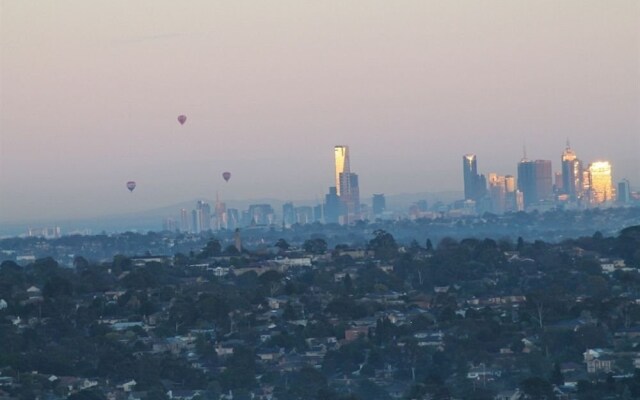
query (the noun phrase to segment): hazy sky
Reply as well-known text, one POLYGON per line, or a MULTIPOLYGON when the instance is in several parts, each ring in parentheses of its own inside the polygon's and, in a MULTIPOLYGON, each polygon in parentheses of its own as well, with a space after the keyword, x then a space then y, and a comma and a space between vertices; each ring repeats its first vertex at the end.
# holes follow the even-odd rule
POLYGON ((359 174, 363 200, 375 191, 390 194, 425 191, 462 190, 461 154, 476 152, 481 173, 515 174, 525 141, 529 158, 552 159, 555 171, 567 137, 583 161, 612 160, 616 180, 626 176, 635 188, 640 187, 640 1, 512 1, 369 1, 262 1, 0 0, 0 221, 91 216, 148 209, 200 197, 249 198, 311 199, 322 196, 333 182, 333 145, 350 145, 352 170, 359 174), (125 190, 127 180, 139 182, 133 194, 125 190), (234 174, 227 185, 220 176, 226 169, 234 174), (181 127, 175 117, 183 112, 189 118, 181 127))

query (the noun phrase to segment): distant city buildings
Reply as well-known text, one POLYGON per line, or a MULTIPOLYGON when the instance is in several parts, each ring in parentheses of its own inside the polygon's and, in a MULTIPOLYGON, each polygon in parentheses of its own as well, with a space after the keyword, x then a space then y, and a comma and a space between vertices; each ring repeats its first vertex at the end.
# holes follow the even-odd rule
POLYGON ((216 196, 214 208, 204 200, 197 201, 193 210, 181 209, 177 217, 163 219, 163 229, 171 231, 177 230, 197 234, 210 231, 231 230, 247 227, 267 226, 288 229, 295 225, 303 225, 318 222, 329 224, 352 224, 360 220, 371 220, 381 218, 437 218, 442 216, 457 217, 481 215, 487 212, 497 214, 512 212, 536 210, 543 211, 558 207, 565 209, 579 209, 602 206, 636 204, 640 203, 640 195, 632 190, 629 180, 624 179, 614 185, 611 163, 603 160, 590 163, 586 169, 568 142, 560 158, 560 170, 553 172, 551 160, 530 160, 526 156, 517 163, 517 175, 502 175, 496 172, 485 175, 479 172, 477 156, 470 153, 462 156, 464 198, 447 204, 436 200, 431 207, 426 200, 414 200, 404 211, 388 209, 385 194, 373 194, 369 204, 361 204, 358 174, 351 171, 350 149, 347 145, 334 146, 334 171, 335 186, 331 186, 322 201, 297 205, 290 201, 282 204, 281 213, 277 213, 271 204, 254 204, 243 210, 229 208, 216 196))
MULTIPOLYGON (((531 160, 524 156, 517 165, 517 179, 511 175, 502 176, 496 173, 489 174, 487 183, 477 169, 477 159, 475 154, 467 154, 463 156, 463 169, 464 201, 472 203, 453 205, 456 210, 468 210, 471 204, 475 204, 475 211, 479 213, 488 212, 499 213, 535 209, 544 210, 559 206, 573 208, 580 208, 610 205, 616 198, 616 188, 613 183, 612 168, 608 161, 595 161, 585 168, 568 142, 561 156, 561 170, 553 173, 551 160, 531 160)), ((618 184, 618 192, 624 192, 617 204, 626 204, 634 200, 628 181, 623 181, 618 184)))
POLYGON ((57 226, 53 227, 37 228, 27 228, 27 237, 41 237, 47 239, 55 239, 61 237, 61 228, 57 226))

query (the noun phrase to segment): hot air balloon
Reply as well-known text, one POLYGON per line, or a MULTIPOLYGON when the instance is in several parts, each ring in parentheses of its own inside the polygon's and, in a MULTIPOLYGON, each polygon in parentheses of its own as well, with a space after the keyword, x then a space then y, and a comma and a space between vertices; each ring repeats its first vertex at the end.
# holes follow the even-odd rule
POLYGON ((177 118, 178 122, 182 125, 186 122, 187 117, 184 115, 179 115, 177 118))
POLYGON ((131 192, 135 189, 136 185, 136 182, 134 181, 128 181, 126 184, 127 189, 131 192))
POLYGON ((229 172, 223 172, 222 177, 223 175, 223 179, 227 182, 228 182, 231 176, 231 173, 229 172))

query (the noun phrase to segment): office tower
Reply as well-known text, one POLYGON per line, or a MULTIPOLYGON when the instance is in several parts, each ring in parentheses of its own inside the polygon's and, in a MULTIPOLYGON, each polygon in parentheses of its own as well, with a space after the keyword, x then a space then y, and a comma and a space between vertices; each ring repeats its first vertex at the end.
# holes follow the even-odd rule
POLYGON ((249 225, 272 225, 274 218, 274 211, 270 204, 255 204, 249 206, 248 215, 250 220, 249 225))
POLYGON ((505 198, 505 207, 504 211, 518 211, 517 202, 516 188, 516 184, 515 177, 511 175, 504 176, 505 198))
POLYGON ((567 146, 563 152, 561 157, 562 193, 568 194, 570 200, 574 201, 583 195, 583 183, 582 162, 577 157, 574 151, 570 147, 568 142, 567 146))
POLYGON ((510 193, 515 192, 516 188, 516 184, 515 177, 511 175, 507 175, 504 177, 505 181, 505 189, 507 193, 510 193))
POLYGON ((613 189, 612 169, 611 164, 607 161, 597 161, 590 164, 588 168, 589 178, 589 199, 591 204, 600 204, 614 200, 615 196, 613 189))
POLYGON ((486 180, 484 176, 477 173, 477 159, 475 154, 467 154, 463 156, 463 170, 464 192, 465 200, 472 200, 477 201, 486 195, 486 180))
POLYGON ((627 204, 631 202, 631 196, 630 183, 627 179, 623 179, 618 183, 618 187, 616 195, 617 195, 617 202, 621 204, 627 204))
POLYGON ((490 173, 489 176, 489 182, 490 208, 493 213, 501 214, 505 212, 506 208, 506 180, 504 176, 501 176, 494 173, 490 173))
POLYGON ((209 204, 203 201, 198 201, 196 207, 200 212, 199 216, 200 220, 199 222, 201 231, 207 231, 211 229, 211 208, 209 204))
POLYGON ((294 206, 292 202, 288 202, 283 204, 282 209, 282 214, 283 226, 288 227, 292 225, 296 222, 296 218, 294 206))
POLYGON ((515 211, 524 211, 524 198, 523 193, 519 190, 517 190, 513 193, 515 193, 515 199, 516 207, 515 211))
POLYGON ((384 212, 386 208, 386 200, 384 194, 374 194, 372 200, 372 207, 374 216, 379 216, 384 213, 384 212))
POLYGON ((341 212, 341 204, 340 199, 337 194, 337 188, 332 186, 333 187, 329 187, 329 193, 325 196, 325 200, 324 215, 325 223, 338 223, 341 212))
POLYGON ((350 179, 349 189, 350 193, 349 198, 347 203, 348 209, 349 214, 353 214, 355 215, 359 214, 360 210, 360 197, 359 186, 358 175, 354 173, 349 173, 350 179))
MULTIPOLYGON (((236 228, 234 232, 234 245, 237 251, 240 253, 242 252, 242 241, 240 233, 240 229, 236 228)), ((237 213, 237 210, 233 210, 236 211, 237 213)))
POLYGON ((536 160, 536 190, 539 200, 545 200, 551 198, 553 194, 552 169, 552 162, 549 160, 536 160))
POLYGON ((334 149, 335 161, 335 179, 337 194, 339 197, 349 193, 350 177, 349 179, 350 169, 350 163, 349 150, 348 146, 337 145, 334 149))
POLYGON ((295 208, 295 222, 301 225, 303 225, 311 223, 313 218, 313 208, 309 206, 301 206, 295 208))
POLYGON ((216 193, 215 211, 215 226, 214 226, 216 230, 225 229, 230 229, 228 219, 228 215, 226 211, 226 203, 220 201, 218 193, 216 193))
POLYGON ((240 214, 238 209, 230 208, 226 210, 225 215, 225 221, 226 229, 231 230, 238 229, 240 225, 240 214))
POLYGON ((554 175, 554 189, 553 189, 555 193, 563 193, 563 182, 562 173, 560 172, 555 172, 554 175))
POLYGON ((534 205, 543 200, 549 199, 552 194, 552 172, 550 160, 529 160, 525 158, 518 163, 518 188, 523 194, 524 204, 524 208, 534 205))
POLYGON ((534 162, 525 158, 519 162, 517 170, 518 177, 517 182, 518 190, 523 193, 524 205, 527 206, 537 201, 537 197, 535 191, 535 166, 534 162))
POLYGON ((189 221, 188 212, 186 209, 182 208, 180 211, 180 231, 184 232, 188 232, 189 230, 189 221))
POLYGON ((313 208, 314 218, 314 222, 316 222, 321 221, 323 217, 323 212, 322 214, 323 208, 322 204, 318 204, 313 208))
POLYGON ((360 201, 358 175, 350 171, 350 159, 348 146, 335 146, 334 150, 335 160, 336 193, 342 205, 340 208, 339 221, 343 223, 348 223, 359 217, 360 209, 360 201))
POLYGON ((464 196, 465 200, 474 200, 476 197, 476 182, 478 174, 477 173, 477 165, 476 156, 473 154, 467 154, 463 156, 463 170, 464 192, 464 196))
POLYGON ((192 210, 192 222, 191 229, 192 233, 198 234, 201 233, 202 229, 201 225, 202 217, 202 210, 198 209, 194 209, 196 210, 192 210))
POLYGON ((177 223, 175 219, 173 218, 165 218, 163 221, 163 230, 166 231, 170 231, 172 232, 177 230, 177 223))

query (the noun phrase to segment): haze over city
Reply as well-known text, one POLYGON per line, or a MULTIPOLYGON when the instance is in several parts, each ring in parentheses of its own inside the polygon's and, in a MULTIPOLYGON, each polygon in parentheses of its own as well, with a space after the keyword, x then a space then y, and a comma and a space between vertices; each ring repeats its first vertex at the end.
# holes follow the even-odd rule
POLYGON ((333 148, 340 143, 351 147, 351 168, 359 173, 362 199, 376 193, 462 191, 461 155, 475 153, 482 173, 514 174, 525 144, 529 158, 552 160, 556 172, 567 139, 583 161, 610 160, 615 181, 626 177, 637 190, 640 178, 640 4, 636 1, 534 1, 520 2, 493 1, 321 2, 168 2, 1 1, 0 18, 0 222, 79 217, 134 212, 200 198, 214 198, 217 191, 226 199, 267 198, 294 200, 321 198, 334 182, 333 148), (132 194, 124 186, 131 179, 139 184, 132 194), (227 184, 220 175, 225 170, 234 174, 227 184), (184 126, 175 121, 180 113, 188 116, 184 126))

